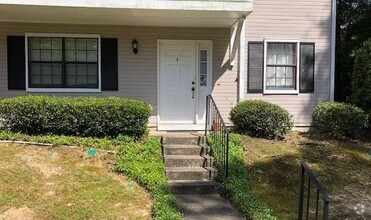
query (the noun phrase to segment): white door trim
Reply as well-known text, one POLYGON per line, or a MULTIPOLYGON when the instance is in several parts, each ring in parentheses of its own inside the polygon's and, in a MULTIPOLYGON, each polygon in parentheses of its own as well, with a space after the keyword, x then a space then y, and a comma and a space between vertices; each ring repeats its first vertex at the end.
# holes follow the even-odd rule
MULTIPOLYGON (((213 70, 212 72, 213 64, 213 40, 184 40, 162 39, 158 39, 157 42, 157 106, 156 104, 157 110, 157 130, 203 130, 204 125, 199 123, 198 122, 196 117, 197 115, 197 110, 199 105, 199 101, 195 103, 195 113, 194 120, 195 124, 192 125, 188 124, 169 124, 169 123, 161 125, 160 110, 160 51, 160 43, 187 43, 194 42, 196 46, 196 52, 195 57, 196 69, 195 67, 196 75, 196 84, 199 88, 199 60, 198 62, 199 56, 199 45, 203 43, 209 44, 209 48, 210 52, 208 55, 208 71, 207 86, 208 94, 212 94, 212 76, 213 70)), ((195 97, 198 101, 198 89, 196 89, 195 97)), ((206 103, 206 97, 205 99, 205 105, 206 103)))

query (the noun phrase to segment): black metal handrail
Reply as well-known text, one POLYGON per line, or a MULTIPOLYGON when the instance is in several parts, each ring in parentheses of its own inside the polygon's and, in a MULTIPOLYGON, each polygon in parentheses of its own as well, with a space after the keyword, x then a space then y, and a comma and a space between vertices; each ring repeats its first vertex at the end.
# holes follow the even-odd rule
POLYGON ((228 163, 229 141, 229 134, 228 129, 218 109, 212 96, 208 95, 206 98, 206 109, 205 132, 205 136, 211 139, 209 140, 213 146, 212 151, 215 161, 220 173, 224 178, 228 178, 228 163))
POLYGON ((308 167, 304 161, 301 161, 301 182, 300 191, 299 208, 298 219, 301 220, 303 219, 304 210, 304 202, 305 174, 307 174, 308 178, 306 198, 306 218, 304 219, 318 219, 320 210, 319 209, 319 205, 320 199, 319 195, 320 193, 323 199, 323 206, 322 215, 324 220, 328 220, 329 211, 329 207, 330 199, 326 191, 325 191, 320 183, 312 172, 308 167), (310 200, 311 186, 314 186, 316 189, 316 195, 315 212, 312 213, 315 215, 314 218, 309 218, 311 210, 310 209, 310 200), (313 183, 312 185, 310 184, 313 183))

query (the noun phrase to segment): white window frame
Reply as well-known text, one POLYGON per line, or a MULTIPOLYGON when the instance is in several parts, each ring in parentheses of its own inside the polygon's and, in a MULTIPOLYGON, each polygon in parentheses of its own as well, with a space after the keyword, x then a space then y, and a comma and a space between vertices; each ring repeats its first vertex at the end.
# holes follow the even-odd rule
POLYGON ((73 34, 51 33, 26 33, 25 36, 25 51, 26 73, 26 92, 49 93, 53 92, 54 93, 96 93, 101 92, 101 36, 98 34, 73 34), (29 86, 29 82, 28 77, 29 79, 28 54, 28 38, 31 37, 58 37, 65 38, 63 37, 80 38, 94 38, 98 39, 98 88, 30 88, 29 86))
POLYGON ((266 94, 299 94, 299 80, 300 60, 300 39, 275 39, 265 38, 264 41, 264 61, 263 82, 263 93, 266 94), (266 86, 266 79, 267 59, 267 53, 268 43, 295 43, 297 46, 297 57, 296 78, 296 89, 294 90, 285 89, 283 90, 277 90, 267 89, 266 86))

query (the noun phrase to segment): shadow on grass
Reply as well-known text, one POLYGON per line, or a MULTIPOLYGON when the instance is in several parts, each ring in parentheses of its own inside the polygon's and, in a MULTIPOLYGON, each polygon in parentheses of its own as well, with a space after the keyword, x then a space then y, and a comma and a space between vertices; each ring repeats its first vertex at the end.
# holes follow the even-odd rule
POLYGON ((368 178, 371 177, 369 151, 370 153, 370 144, 367 142, 355 141, 341 141, 330 139, 321 135, 311 134, 304 134, 292 137, 285 141, 271 141, 259 139, 245 138, 244 155, 246 163, 246 167, 250 180, 250 189, 252 193, 257 195, 261 201, 273 209, 273 214, 280 219, 297 219, 299 199, 300 179, 300 160, 304 160, 328 192, 332 200, 330 206, 330 219, 345 219, 347 218, 358 219, 371 218, 370 214, 364 213, 358 214, 354 211, 354 207, 360 204, 366 207, 370 207, 369 197, 370 193, 369 187, 370 183, 368 178))

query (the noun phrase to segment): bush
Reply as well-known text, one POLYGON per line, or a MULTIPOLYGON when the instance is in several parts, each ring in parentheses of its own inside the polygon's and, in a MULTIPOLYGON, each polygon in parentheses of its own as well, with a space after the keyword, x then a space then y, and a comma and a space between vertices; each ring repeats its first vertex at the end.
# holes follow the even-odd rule
POLYGON ((320 104, 315 107, 312 115, 313 121, 313 125, 317 127, 320 131, 329 133, 331 135, 337 138, 347 137, 351 138, 358 137, 362 128, 366 127, 368 123, 368 117, 366 113, 361 109, 352 105, 343 103, 333 102, 325 102, 320 104))
POLYGON ((182 215, 177 204, 174 196, 170 194, 167 185, 164 164, 162 158, 162 151, 160 139, 156 138, 149 138, 149 139, 139 144, 134 142, 120 146, 119 152, 116 158, 116 167, 117 171, 122 172, 136 181, 143 186, 144 186, 151 191, 154 199, 154 204, 152 210, 155 219, 164 219, 178 220, 182 219, 182 215))
POLYGON ((355 52, 355 60, 354 69, 353 73, 351 77, 352 92, 351 97, 351 102, 359 107, 360 107, 366 111, 371 113, 371 38, 363 43, 362 47, 355 52))
POLYGON ((286 134, 291 130, 293 126, 293 122, 292 117, 286 110, 277 105, 273 104, 260 100, 245 100, 236 105, 231 111, 230 115, 231 117, 231 121, 233 122, 235 131, 242 134, 247 134, 254 137, 258 137, 273 138, 282 137, 286 134))
MULTIPOLYGON (((227 180, 222 176, 218 176, 218 178, 223 184, 223 191, 225 195, 236 207, 240 209, 243 214, 249 219, 254 220, 272 220, 276 219, 271 209, 269 209, 267 205, 261 202, 259 198, 254 194, 250 191, 251 184, 251 180, 250 175, 247 170, 244 160, 243 141, 243 137, 239 135, 231 133, 230 135, 229 150, 229 158, 228 162, 229 172, 227 180)), ((219 158, 224 158, 217 155, 219 151, 215 149, 215 145, 212 138, 211 139, 209 135, 207 138, 207 142, 211 147, 213 156, 216 160, 216 164, 220 164, 219 158)), ((221 168, 219 166, 219 171, 221 168)))
POLYGON ((138 138, 142 137, 147 131, 147 123, 152 109, 150 105, 140 101, 114 97, 101 98, 95 97, 81 97, 77 98, 67 97, 33 96, 26 96, 0 100, 0 119, 2 119, 2 126, 16 132, 20 132, 28 134, 50 134, 101 137, 115 137, 120 134, 138 138))

